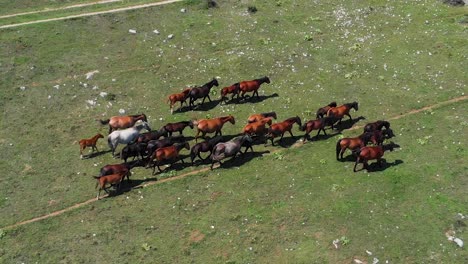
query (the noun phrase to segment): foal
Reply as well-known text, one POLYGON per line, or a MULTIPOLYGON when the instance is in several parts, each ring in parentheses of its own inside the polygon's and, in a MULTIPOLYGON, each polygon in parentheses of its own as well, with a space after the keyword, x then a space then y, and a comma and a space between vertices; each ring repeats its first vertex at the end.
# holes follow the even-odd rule
POLYGON ((98 139, 103 137, 104 136, 100 133, 89 139, 82 139, 79 141, 80 149, 80 158, 83 159, 83 155, 82 151, 87 147, 92 147, 92 152, 94 152, 94 150, 98 151, 96 144, 98 139))
POLYGON ((221 89, 221 100, 227 103, 227 96, 228 94, 232 94, 231 101, 233 100, 236 95, 237 95, 237 100, 239 97, 239 90, 240 92, 239 86, 240 88, 239 83, 236 83, 230 86, 226 87, 225 87, 221 89))
POLYGON ((172 115, 173 113, 173 109, 174 105, 178 102, 180 102, 180 106, 179 110, 183 105, 183 103, 186 103, 186 98, 187 100, 191 88, 185 88, 181 93, 177 93, 169 95, 167 102, 171 103, 170 104, 170 110, 172 115))
POLYGON ((332 102, 326 106, 322 107, 317 110, 316 115, 317 119, 322 118, 326 115, 327 115, 328 110, 334 107, 337 107, 337 103, 334 101, 332 102))
POLYGON ((357 156, 356 162, 353 171, 357 172, 356 168, 359 162, 363 162, 363 168, 367 170, 368 168, 368 160, 372 160, 376 159, 379 166, 381 167, 382 165, 382 158, 384 154, 384 152, 388 150, 393 151, 394 148, 399 148, 400 146, 399 145, 392 142, 390 144, 378 146, 367 146, 355 151, 357 156))
POLYGON ((105 189, 106 184, 117 185, 117 190, 121 189, 120 188, 120 185, 123 179, 127 174, 128 173, 121 172, 113 174, 112 174, 99 177, 95 176, 93 176, 97 181, 96 188, 99 184, 100 187, 98 191, 97 197, 97 201, 99 198, 101 190, 104 190, 107 194, 108 192, 106 187, 105 189))

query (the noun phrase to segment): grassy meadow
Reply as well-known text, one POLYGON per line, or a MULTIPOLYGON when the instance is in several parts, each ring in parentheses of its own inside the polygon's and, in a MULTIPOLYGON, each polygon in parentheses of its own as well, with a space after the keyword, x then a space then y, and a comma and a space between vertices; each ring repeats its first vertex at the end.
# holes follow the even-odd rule
MULTIPOLYGON (((294 126, 294 138, 287 137, 282 145, 254 146, 254 153, 231 161, 212 171, 205 171, 175 180, 136 189, 86 205, 58 216, 13 228, 8 226, 92 199, 96 194, 94 176, 104 164, 120 163, 109 154, 106 139, 98 140, 99 155, 80 161, 78 141, 100 132, 107 135, 107 128, 96 121, 118 115, 121 108, 129 114, 146 113, 153 129, 172 122, 233 114, 237 124, 225 124, 224 135, 238 135, 251 113, 277 111, 279 121, 298 115, 302 120, 313 119, 318 108, 336 100, 338 104, 359 101, 359 111, 351 111, 357 126, 380 119, 388 119, 428 106, 467 95, 468 39, 466 24, 467 7, 453 8, 435 0, 415 1, 287 1, 218 1, 218 8, 207 8, 206 1, 191 0, 157 7, 5 29, 0 29, 0 105, 4 111, 0 121, 0 169, 0 263, 113 263, 117 262, 184 263, 354 263, 355 259, 372 264, 375 258, 384 263, 464 263, 468 261, 466 250, 447 240, 446 233, 451 232, 466 242, 468 209, 467 150, 467 102, 463 100, 391 120, 400 149, 385 154, 387 165, 374 171, 353 173, 353 159, 341 162, 335 160, 335 145, 338 138, 359 135, 362 129, 343 130, 296 147, 290 147, 304 135, 294 126), (213 89, 212 102, 189 112, 186 108, 171 115, 166 100, 168 95, 187 87, 203 84, 217 77, 221 86, 213 89), (249 99, 241 103, 219 104, 219 89, 239 81, 254 79, 269 75, 271 82, 260 87, 260 100, 249 99), (89 80, 85 74, 98 70, 89 80), (331 242, 340 239, 338 250, 331 242)), ((205 168, 176 165, 174 170, 153 176, 150 170, 135 168, 132 178, 135 185, 172 177, 205 168)), ((51 1, 38 1, 33 8, 40 9, 51 1)), ((185 130, 184 135, 195 136, 195 130, 185 130)), ((47 14, 34 15, 39 19, 57 15, 47 14)), ((12 8, 4 14, 26 11, 12 8)), ((0 25, 14 23, 6 18, 0 25)))

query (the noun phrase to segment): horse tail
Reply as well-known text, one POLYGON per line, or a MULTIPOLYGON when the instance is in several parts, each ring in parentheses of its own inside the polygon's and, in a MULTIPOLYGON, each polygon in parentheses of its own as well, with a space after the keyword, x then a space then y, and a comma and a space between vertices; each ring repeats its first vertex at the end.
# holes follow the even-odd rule
POLYGON ((338 159, 339 154, 341 151, 341 143, 342 139, 340 139, 337 141, 336 148, 336 156, 338 159))
POLYGON ((101 120, 102 119, 99 120, 102 125, 108 124, 110 120, 111 119, 101 120))

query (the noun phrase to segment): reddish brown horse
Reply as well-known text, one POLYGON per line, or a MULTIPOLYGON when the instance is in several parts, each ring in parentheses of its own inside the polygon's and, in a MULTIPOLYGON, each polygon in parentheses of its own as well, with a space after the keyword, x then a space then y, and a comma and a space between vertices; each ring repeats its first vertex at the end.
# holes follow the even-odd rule
POLYGON ((340 124, 342 120, 342 119, 346 114, 350 119, 352 122, 352 118, 349 112, 352 108, 358 111, 358 102, 351 102, 353 103, 349 103, 336 107, 330 108, 327 113, 327 116, 332 116, 338 119, 339 121, 340 124))
POLYGON ((328 110, 334 107, 337 107, 337 103, 336 102, 332 102, 326 106, 319 108, 316 113, 316 117, 317 119, 322 118, 326 115, 327 115, 328 110))
POLYGON ((296 117, 292 117, 287 119, 282 122, 277 123, 273 124, 269 127, 267 136, 267 140, 270 139, 272 143, 272 145, 274 145, 274 141, 273 143, 274 138, 280 135, 281 135, 280 140, 281 141, 282 140, 285 133, 285 132, 289 132, 292 138, 294 136, 293 135, 291 131, 292 129, 293 124, 296 123, 300 126, 302 126, 300 118, 297 115, 296 117))
POLYGON ((248 123, 252 123, 260 120, 266 118, 270 117, 274 119, 278 119, 277 118, 276 112, 268 112, 266 113, 254 114, 250 115, 248 119, 248 123))
POLYGON ((212 119, 203 119, 196 121, 194 121, 194 125, 198 126, 197 127, 197 133, 195 137, 196 143, 200 133, 202 133, 202 137, 205 137, 206 134, 215 132, 214 136, 219 135, 217 134, 222 135, 221 130, 224 124, 225 123, 229 121, 230 123, 235 124, 235 120, 233 116, 229 115, 230 116, 226 116, 212 119))
POLYGON ((147 118, 145 114, 141 113, 143 114, 136 115, 120 116, 114 116, 109 119, 105 120, 100 120, 101 124, 109 124, 109 134, 115 130, 119 129, 123 129, 131 127, 133 127, 135 123, 139 120, 141 120, 145 122, 147 122, 147 118))
POLYGON ((263 136, 268 130, 266 127, 266 124, 271 125, 272 123, 272 118, 270 117, 266 118, 264 118, 258 121, 251 123, 247 124, 243 129, 242 134, 247 134, 251 136, 255 135, 259 136, 263 136))
POLYGON ((100 187, 98 191, 97 197, 97 201, 99 198, 101 190, 104 190, 107 194, 108 192, 106 186, 107 184, 116 185, 117 185, 117 190, 121 189, 120 188, 121 183, 123 179, 127 174, 123 172, 119 172, 119 173, 112 174, 99 177, 95 176, 93 176, 97 181, 96 188, 99 184, 100 187))
POLYGON ((266 76, 261 78, 249 81, 243 81, 239 83, 239 87, 242 98, 246 99, 245 98, 245 94, 248 92, 253 92, 252 97, 256 94, 259 99, 258 90, 263 83, 270 83, 270 79, 266 76))
POLYGON ((83 156, 83 150, 87 147, 92 147, 92 152, 94 152, 94 150, 98 151, 96 144, 98 139, 103 137, 104 136, 100 133, 89 139, 82 139, 79 141, 80 149, 80 157, 82 160, 83 156))
POLYGON ((357 157, 353 171, 356 172, 356 168, 358 164, 358 163, 362 162, 363 163, 363 167, 364 169, 368 169, 368 161, 376 159, 379 166, 381 167, 382 165, 382 158, 384 154, 384 152, 388 150, 393 151, 394 147, 395 148, 401 147, 400 146, 391 142, 390 144, 379 146, 369 146, 363 147, 356 151, 355 152, 357 156, 357 157))
POLYGON ((382 120, 378 120, 378 121, 366 124, 364 128, 364 132, 372 132, 376 130, 382 130, 383 128, 388 129, 390 128, 390 123, 387 121, 382 120))
POLYGON ((333 124, 334 118, 330 117, 326 117, 324 118, 320 118, 315 120, 311 120, 307 122, 302 126, 300 127, 300 131, 305 131, 304 140, 305 140, 310 138, 310 132, 314 130, 319 130, 316 136, 317 138, 320 133, 321 130, 326 135, 327 135, 325 129, 326 126, 330 126, 333 124))
POLYGON ((339 140, 338 141, 336 145, 336 158, 338 161, 340 156, 342 160, 343 159, 343 155, 346 150, 347 149, 351 149, 349 150, 354 151, 367 145, 369 141, 371 141, 372 134, 366 132, 357 137, 353 138, 343 138, 339 140))
POLYGON ((180 102, 180 106, 179 110, 183 105, 183 103, 186 103, 186 98, 187 100, 191 88, 185 88, 181 93, 177 93, 169 95, 167 102, 170 103, 170 110, 172 115, 173 113, 173 109, 174 105, 178 102, 180 102))
POLYGON ((192 130, 194 126, 192 121, 180 121, 182 122, 173 123, 169 123, 162 127, 168 133, 169 137, 172 136, 172 133, 177 132, 179 132, 181 136, 182 134, 182 132, 188 125, 192 130))
POLYGON ((225 102, 226 104, 227 100, 227 96, 228 94, 232 94, 231 101, 233 100, 236 95, 237 95, 237 100, 239 97, 239 91, 240 91, 239 87, 239 83, 236 83, 230 86, 226 87, 225 87, 221 89, 221 100, 225 102))
MULTIPOLYGON (((152 160, 150 161, 157 160, 156 161, 153 166, 153 176, 155 173, 155 168, 157 165, 159 172, 162 172, 160 166, 164 162, 170 162, 171 165, 175 163, 179 158, 179 152, 184 148, 188 150, 190 150, 189 144, 187 142, 183 143, 177 143, 171 146, 166 147, 157 149, 153 154, 150 160, 152 160)), ((180 159, 182 163, 184 163, 183 159, 180 159)))

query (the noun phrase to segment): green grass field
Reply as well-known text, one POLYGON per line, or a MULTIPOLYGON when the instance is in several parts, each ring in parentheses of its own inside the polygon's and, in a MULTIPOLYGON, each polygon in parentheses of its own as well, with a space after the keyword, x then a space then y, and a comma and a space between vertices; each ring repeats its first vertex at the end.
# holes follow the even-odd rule
MULTIPOLYGON (((294 126, 294 137, 281 146, 254 146, 255 153, 229 162, 220 168, 141 188, 85 205, 54 217, 13 228, 6 228, 16 223, 57 211, 91 199, 96 195, 94 176, 104 164, 120 162, 107 153, 80 161, 78 141, 100 132, 107 135, 107 128, 95 120, 117 115, 122 108, 129 114, 146 112, 153 130, 169 122, 233 114, 237 124, 225 124, 224 135, 239 134, 250 113, 277 111, 279 120, 298 115, 303 120, 314 118, 316 109, 333 101, 341 103, 359 101, 359 111, 350 113, 354 118, 363 117, 355 126, 379 119, 387 119, 466 95, 468 42, 466 26, 467 7, 454 8, 435 1, 291 1, 218 1, 218 8, 206 8, 206 1, 188 1, 146 9, 4 29, 0 29, 0 105, 3 110, 0 129, 0 169, 0 263, 148 262, 153 263, 354 263, 354 258, 371 264, 376 257, 382 263, 463 263, 468 261, 466 250, 447 240, 446 232, 455 230, 455 236, 467 242, 466 229, 467 221, 458 215, 468 215, 467 180, 467 104, 465 99, 391 120, 400 149, 386 154, 387 166, 382 170, 353 173, 353 161, 340 162, 335 160, 335 145, 338 138, 359 135, 362 129, 346 130, 297 147, 289 147, 303 134, 294 126), (219 88, 268 75, 272 83, 261 85, 261 100, 235 104, 207 104, 204 108, 170 114, 166 97, 189 86, 202 85, 217 76, 220 85, 210 97, 219 100, 219 88), (98 70, 91 80, 86 80, 86 73, 98 70), (332 243, 336 239, 341 239, 341 246, 336 250, 332 243), (111 94, 112 99, 100 97, 101 92, 111 94), (250 13, 247 8, 256 6, 258 12, 250 13)), ((178 167, 155 177, 165 179, 206 168, 202 165, 197 167, 178 167)), ((145 184, 155 179, 150 170, 136 168, 132 177, 134 183, 145 184)), ((100 139, 98 149, 108 151, 107 141, 100 139)), ((186 130, 187 135, 194 136, 195 131, 186 130)), ((12 8, 7 14, 22 11, 12 8)))

